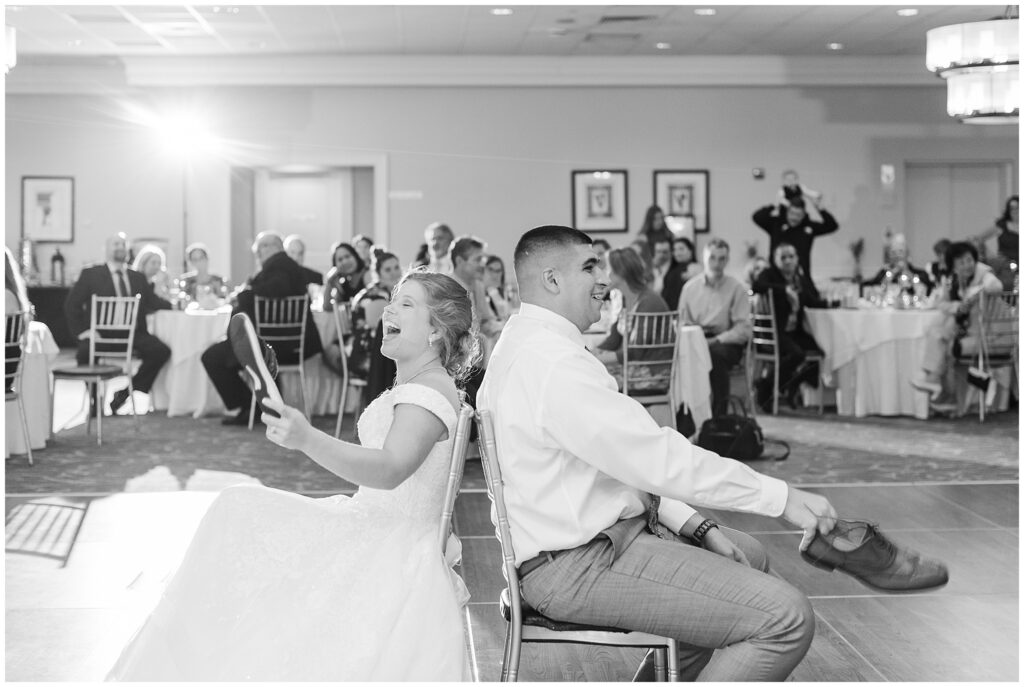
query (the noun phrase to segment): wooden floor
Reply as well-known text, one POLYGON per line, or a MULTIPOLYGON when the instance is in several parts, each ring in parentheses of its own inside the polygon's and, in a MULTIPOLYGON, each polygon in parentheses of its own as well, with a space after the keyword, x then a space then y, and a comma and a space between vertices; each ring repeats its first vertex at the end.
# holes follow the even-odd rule
MULTIPOLYGON (((946 561, 952 578, 945 588, 929 593, 892 595, 875 593, 839 572, 827 573, 802 562, 797 553, 798 534, 777 520, 728 512, 710 512, 719 521, 755 535, 769 551, 773 571, 809 595, 816 613, 817 629, 810 652, 791 677, 797 681, 1019 681, 1019 489, 1018 480, 929 480, 914 482, 802 485, 828 497, 844 517, 875 521, 892 540, 946 561)), ((9 681, 101 681, 121 647, 152 606, 219 486, 212 471, 186 490, 147 490, 77 494, 59 477, 39 470, 40 481, 31 492, 7 493, 5 678, 9 681)), ((473 665, 478 681, 498 679, 505 627, 495 604, 502 586, 499 546, 494 538, 479 462, 470 460, 456 510, 455 526, 464 546, 462 573, 472 595, 466 616, 473 665)), ((643 655, 640 650, 532 644, 522 650, 522 681, 628 681, 643 655)))

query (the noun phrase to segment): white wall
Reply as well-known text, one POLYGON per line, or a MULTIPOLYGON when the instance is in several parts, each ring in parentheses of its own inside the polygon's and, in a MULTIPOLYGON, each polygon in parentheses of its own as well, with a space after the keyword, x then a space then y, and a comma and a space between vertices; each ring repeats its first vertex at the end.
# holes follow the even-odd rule
MULTIPOLYGON (((816 278, 850 274, 849 242, 866 237, 865 273, 881 255, 881 234, 887 225, 899 232, 903 223, 902 170, 908 160, 1005 160, 1019 167, 1017 127, 975 127, 958 124, 945 116, 942 82, 934 87, 642 87, 374 88, 365 87, 184 89, 186 94, 215 113, 216 132, 237 142, 229 160, 199 160, 189 191, 190 239, 202 238, 213 248, 213 269, 228 274, 229 164, 258 165, 294 163, 342 164, 356 156, 387 155, 388 190, 400 192, 387 203, 388 245, 405 261, 412 258, 428 222, 444 220, 458 233, 474 233, 488 242, 492 251, 508 259, 521 232, 542 223, 570 223, 570 173, 573 169, 622 168, 629 170, 629 233, 634 235, 652 198, 653 169, 709 169, 712 231, 734 245, 733 270, 741 269, 744 241, 756 240, 764 251, 768 240, 750 221, 752 211, 773 198, 782 169, 797 168, 804 182, 822 192, 841 225, 840 233, 818 240, 814 256, 816 278), (882 193, 878 179, 882 162, 897 166, 896 193, 882 193), (766 180, 753 180, 752 167, 765 167, 766 180)), ((169 236, 172 253, 181 250, 181 163, 160 156, 146 132, 116 121, 114 103, 98 97, 7 95, 6 243, 13 247, 19 238, 19 184, 22 175, 68 175, 76 177, 76 244, 65 249, 70 272, 102 255, 102 239, 114 230, 169 236)), ((977 218, 978 229, 988 226, 1001 208, 993 207, 989 216, 977 218)), ((628 243, 626 234, 606 234, 613 246, 628 243)))

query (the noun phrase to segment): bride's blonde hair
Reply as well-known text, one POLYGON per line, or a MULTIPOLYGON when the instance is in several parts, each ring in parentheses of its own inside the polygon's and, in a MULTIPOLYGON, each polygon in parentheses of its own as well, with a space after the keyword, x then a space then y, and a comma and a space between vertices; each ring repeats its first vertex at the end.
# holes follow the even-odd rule
POLYGON ((456 381, 460 381, 466 377, 480 356, 478 329, 475 323, 473 303, 466 289, 450 276, 427 271, 425 267, 418 267, 407 273, 395 287, 395 294, 406 281, 415 281, 425 290, 430 314, 431 325, 437 328, 440 335, 438 342, 438 351, 441 364, 456 381))

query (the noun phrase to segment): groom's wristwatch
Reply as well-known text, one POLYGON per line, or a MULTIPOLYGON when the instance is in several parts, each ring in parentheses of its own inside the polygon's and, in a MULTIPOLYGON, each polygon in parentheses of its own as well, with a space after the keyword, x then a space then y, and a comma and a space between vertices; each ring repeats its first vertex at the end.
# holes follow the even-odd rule
POLYGON ((691 536, 693 540, 702 545, 705 537, 709 530, 713 528, 718 528, 719 526, 716 522, 710 519, 704 519, 697 527, 691 536))

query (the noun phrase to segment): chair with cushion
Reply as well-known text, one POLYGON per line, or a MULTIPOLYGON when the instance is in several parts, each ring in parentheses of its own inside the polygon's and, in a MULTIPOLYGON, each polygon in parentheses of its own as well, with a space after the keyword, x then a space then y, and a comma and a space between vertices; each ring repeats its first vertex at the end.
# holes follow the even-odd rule
POLYGON ((352 331, 352 315, 350 302, 344 301, 334 303, 334 314, 340 350, 341 384, 341 394, 334 434, 335 438, 340 438, 342 423, 346 405, 348 390, 350 386, 355 387, 359 396, 357 405, 354 411, 354 417, 358 418, 362 408, 364 391, 367 385, 367 380, 350 377, 346 349, 346 339, 351 337, 352 331))
POLYGON ((496 534, 502 551, 502 571, 508 586, 500 595, 500 610, 507 624, 501 675, 501 681, 517 681, 522 643, 565 643, 656 649, 656 676, 659 681, 678 681, 678 651, 676 641, 669 638, 615 628, 586 625, 550 619, 529 607, 521 597, 518 574, 511 540, 509 519, 503 493, 503 482, 497 454, 493 423, 487 410, 477 412, 478 441, 488 494, 493 504, 496 515, 496 534))
MULTIPOLYGON (((752 330, 746 352, 746 374, 749 398, 752 411, 755 415, 758 407, 756 396, 756 382, 760 370, 759 363, 771 365, 773 379, 772 388, 772 414, 777 416, 779 401, 780 350, 773 301, 770 294, 753 294, 751 298, 751 316, 752 330)), ((817 362, 821 364, 823 357, 821 353, 814 351, 805 351, 805 362, 817 362)), ((823 413, 823 393, 819 393, 819 414, 823 413)))
MULTIPOLYGON (((298 372, 300 379, 300 389, 303 414, 309 418, 304 365, 304 353, 305 331, 308 324, 309 302, 309 295, 301 295, 278 298, 266 298, 255 295, 255 310, 254 324, 257 335, 273 348, 278 358, 278 374, 286 372, 298 372), (287 351, 297 353, 297 363, 289 364, 281 364, 282 353, 287 351)), ((256 399, 254 394, 250 406, 249 430, 253 427, 255 415, 256 399)))
POLYGON ((669 388, 671 383, 676 350, 679 313, 674 311, 656 313, 644 312, 627 312, 625 322, 626 334, 623 338, 622 392, 638 401, 645 406, 669 404, 669 388))
MULTIPOLYGON (((125 375, 128 379, 128 388, 136 430, 139 428, 132 384, 132 352, 141 296, 123 297, 102 297, 93 295, 91 306, 90 337, 88 365, 53 369, 54 384, 61 379, 84 382, 88 399, 94 399, 97 424, 97 443, 102 444, 102 424, 105 381, 125 375), (104 359, 111 363, 103 363, 104 359)), ((89 434, 92 415, 91 409, 87 414, 86 433, 89 434)))
MULTIPOLYGON (((1019 314, 1018 309, 1018 294, 1011 291, 1000 294, 987 294, 982 292, 978 306, 978 335, 974 337, 968 336, 961 340, 954 368, 975 368, 990 375, 993 369, 1009 367, 1015 377, 1018 369, 1019 314)), ((984 422, 986 409, 995 395, 994 388, 990 396, 969 383, 960 386, 966 390, 960 403, 960 414, 964 412, 977 397, 979 411, 979 421, 984 422)), ((997 383, 995 379, 989 379, 988 384, 993 385, 997 383)))
POLYGON ((25 439, 26 451, 29 464, 33 465, 33 459, 24 403, 24 399, 21 392, 27 329, 24 311, 6 315, 5 336, 5 403, 15 403, 18 411, 22 434, 25 439))

